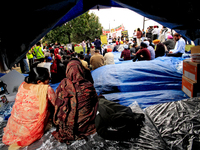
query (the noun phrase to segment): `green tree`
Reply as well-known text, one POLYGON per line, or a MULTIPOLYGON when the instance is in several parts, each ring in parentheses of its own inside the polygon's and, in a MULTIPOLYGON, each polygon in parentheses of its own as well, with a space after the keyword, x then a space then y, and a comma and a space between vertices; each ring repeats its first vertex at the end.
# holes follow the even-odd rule
POLYGON ((84 40, 94 40, 95 37, 99 37, 102 33, 102 27, 99 21, 99 19, 94 13, 90 14, 87 12, 70 21, 64 24, 60 27, 58 27, 52 30, 44 37, 44 41, 48 41, 48 43, 55 43, 56 41, 62 43, 66 44, 67 43, 76 42, 76 43, 80 42, 84 40))

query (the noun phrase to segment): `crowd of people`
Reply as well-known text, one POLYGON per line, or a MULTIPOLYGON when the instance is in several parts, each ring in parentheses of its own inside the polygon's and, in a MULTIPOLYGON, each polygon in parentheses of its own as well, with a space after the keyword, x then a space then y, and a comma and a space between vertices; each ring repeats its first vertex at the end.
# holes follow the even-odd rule
POLYGON ((107 58, 110 57, 112 49, 108 49, 103 58, 98 49, 93 46, 88 50, 86 55, 82 52, 78 54, 71 50, 67 50, 58 44, 43 50, 38 42, 27 54, 31 65, 30 68, 29 74, 24 81, 19 87, 9 120, 4 130, 4 134, 2 140, 4 144, 9 145, 9 149, 15 150, 27 146, 40 139, 46 131, 48 131, 53 125, 57 128, 52 134, 59 142, 69 144, 74 140, 87 139, 87 136, 96 132, 103 138, 111 140, 127 140, 138 137, 144 120, 144 114, 135 113, 129 108, 107 100, 102 95, 98 96, 94 87, 94 82, 89 68, 95 69, 101 66, 105 63, 114 64, 114 61, 110 62, 107 58), (60 83, 55 92, 49 84, 50 82, 55 83, 60 82, 60 83), (90 50, 94 49, 94 53, 91 57, 90 50), (112 132, 107 129, 113 128, 112 132), (112 113, 108 112, 113 109, 112 113), (130 125, 126 125, 128 121, 130 125))
POLYGON ((162 33, 166 32, 165 28, 162 29, 161 35, 156 34, 158 31, 157 27, 150 27, 147 33, 142 32, 138 27, 135 38, 128 40, 123 35, 119 38, 109 38, 109 45, 103 45, 98 37, 93 43, 83 41, 80 45, 84 48, 80 53, 76 53, 73 47, 70 49, 57 44, 46 47, 42 47, 40 41, 28 51, 27 56, 29 63, 25 62, 26 58, 22 59, 26 64, 24 68, 29 74, 19 88, 11 114, 6 127, 4 128, 3 143, 10 146, 10 149, 17 149, 29 145, 43 136, 44 132, 48 130, 53 124, 57 129, 51 134, 60 142, 64 142, 69 145, 71 141, 85 138, 90 135, 96 132, 105 139, 114 140, 126 140, 132 137, 137 137, 145 119, 143 114, 135 114, 128 108, 115 103, 111 103, 101 96, 98 97, 95 89, 93 85, 94 81, 91 75, 91 70, 94 70, 104 65, 110 65, 115 64, 113 52, 121 52, 120 61, 132 60, 135 61, 151 60, 164 55, 169 56, 180 57, 185 51, 185 42, 181 35, 177 33, 170 35, 165 38, 162 33), (52 83, 60 83, 55 92, 49 85, 50 81, 52 83), (112 131, 107 129, 111 127, 115 129, 112 131), (131 125, 126 125, 128 121, 131 125), (119 115, 121 113, 124 115, 119 115))

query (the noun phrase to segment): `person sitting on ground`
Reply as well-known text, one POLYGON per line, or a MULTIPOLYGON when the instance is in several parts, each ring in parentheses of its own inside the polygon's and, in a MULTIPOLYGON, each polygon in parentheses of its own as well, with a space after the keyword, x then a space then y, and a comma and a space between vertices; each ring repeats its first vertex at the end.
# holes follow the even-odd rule
POLYGON ((143 42, 147 45, 147 49, 150 51, 151 55, 151 60, 155 59, 155 51, 153 47, 149 45, 149 41, 145 41, 143 42))
POLYGON ((90 71, 86 74, 87 69, 85 69, 79 59, 74 58, 67 64, 66 78, 62 80, 56 91, 57 97, 55 104, 55 111, 53 120, 57 128, 52 134, 58 141, 63 143, 70 144, 70 141, 72 141, 85 138, 89 135, 96 133, 95 123, 95 119, 98 105, 98 99, 96 91, 93 85, 93 80, 90 71))
POLYGON ((155 48, 156 46, 155 53, 155 58, 162 56, 166 55, 165 54, 165 49, 164 44, 161 43, 160 40, 157 39, 152 42, 156 45, 155 48))
POLYGON ((10 145, 9 149, 18 149, 21 147, 27 146, 40 139, 43 135, 47 124, 49 120, 50 112, 52 113, 51 106, 53 110, 55 104, 56 96, 53 89, 49 85, 50 75, 47 68, 42 68, 33 66, 32 70, 29 72, 29 76, 26 77, 24 82, 19 86, 18 92, 16 96, 15 102, 12 109, 11 115, 8 121, 7 125, 4 129, 4 134, 2 140, 5 145, 10 145))
POLYGON ((131 43, 130 48, 131 59, 134 58, 134 55, 132 54, 136 53, 136 48, 135 48, 133 43, 132 45, 131 43))
POLYGON ((88 68, 90 68, 90 61, 91 55, 90 54, 90 50, 87 50, 87 54, 85 55, 85 59, 84 59, 88 64, 88 68))
POLYGON ((173 36, 172 35, 168 35, 167 39, 168 40, 162 43, 166 46, 168 51, 172 50, 173 48, 174 50, 175 45, 175 41, 174 43, 173 36))
POLYGON ((180 34, 176 33, 174 35, 174 39, 176 42, 174 50, 170 50, 168 54, 166 55, 168 56, 179 57, 183 56, 182 55, 185 51, 185 47, 186 43, 185 45, 185 40, 182 38, 180 34))
POLYGON ((116 40, 116 45, 114 47, 113 52, 118 52, 119 44, 118 40, 117 42, 116 40))
POLYGON ((122 52, 124 49, 124 45, 123 41, 120 41, 120 44, 117 50, 119 51, 117 52, 122 52))
POLYGON ((51 79, 52 77, 51 83, 56 83, 60 82, 64 77, 65 79, 65 67, 62 63, 61 61, 61 57, 58 53, 59 49, 57 47, 54 51, 54 59, 55 57, 53 64, 51 66, 51 79))
POLYGON ((99 96, 99 105, 96 118, 95 119, 95 124, 98 135, 105 139, 109 140, 122 141, 128 140, 132 138, 137 138, 143 125, 143 121, 145 120, 144 115, 145 114, 139 113, 133 113, 130 107, 127 107, 111 101, 107 100, 103 96, 99 96))
POLYGON ((79 57, 79 58, 81 62, 84 67, 89 69, 88 66, 87 60, 86 62, 84 59, 84 54, 80 54, 79 57))
POLYGON ((134 54, 135 56, 136 57, 132 60, 135 61, 138 59, 140 61, 147 60, 151 60, 151 54, 149 50, 147 49, 147 45, 143 42, 142 41, 140 47, 141 49, 137 51, 138 52, 134 54))
POLYGON ((104 65, 104 60, 103 56, 99 53, 99 50, 95 50, 95 54, 91 57, 90 61, 91 67, 92 65, 92 70, 94 70, 104 65))
POLYGON ((64 55, 63 58, 63 62, 65 70, 64 72, 66 72, 67 65, 70 61, 71 60, 71 56, 69 55, 64 55))
POLYGON ((114 61, 114 56, 112 52, 112 50, 113 49, 109 48, 108 47, 107 52, 104 57, 105 66, 106 65, 115 64, 114 61))
POLYGON ((122 60, 131 60, 131 57, 130 50, 128 50, 128 45, 124 45, 124 49, 121 54, 121 57, 119 57, 124 59, 122 60))
POLYGON ((49 55, 49 57, 45 57, 45 58, 44 62, 39 63, 37 66, 37 67, 41 67, 46 68, 49 70, 49 74, 51 70, 50 67, 51 69, 51 63, 52 59, 49 55))

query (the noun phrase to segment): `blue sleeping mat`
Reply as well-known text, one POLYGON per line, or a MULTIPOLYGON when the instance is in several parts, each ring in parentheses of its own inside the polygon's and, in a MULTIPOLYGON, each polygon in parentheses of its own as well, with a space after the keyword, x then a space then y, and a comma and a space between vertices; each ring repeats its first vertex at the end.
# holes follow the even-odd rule
POLYGON ((94 86, 98 94, 102 94, 109 100, 117 100, 121 104, 127 106, 134 101, 137 101, 142 108, 155 104, 188 98, 185 93, 183 93, 181 89, 182 81, 182 73, 177 68, 182 62, 183 58, 167 57, 159 57, 153 60, 149 61, 131 62, 133 61, 120 61, 122 62, 117 61, 121 53, 113 53, 115 57, 116 64, 112 65, 107 65, 99 68, 93 71, 92 74, 94 81, 94 86))

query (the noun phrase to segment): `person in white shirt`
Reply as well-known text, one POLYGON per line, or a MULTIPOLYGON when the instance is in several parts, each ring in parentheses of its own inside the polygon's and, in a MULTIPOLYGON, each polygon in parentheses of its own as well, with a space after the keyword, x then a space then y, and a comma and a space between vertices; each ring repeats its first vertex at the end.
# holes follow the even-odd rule
POLYGON ((153 38, 153 40, 157 39, 158 35, 158 30, 157 26, 154 26, 154 28, 152 32, 153 38))
POLYGON ((185 54, 185 47, 186 43, 185 45, 185 40, 183 39, 179 33, 175 33, 174 36, 174 40, 176 41, 175 48, 174 49, 169 51, 169 55, 168 53, 167 56, 180 57, 181 57, 184 52, 185 54))
POLYGON ((104 61, 105 65, 115 64, 114 61, 114 56, 112 52, 112 50, 113 49, 109 48, 108 47, 107 52, 104 57, 104 61))
POLYGON ((52 63, 52 59, 49 55, 49 57, 45 57, 44 61, 45 59, 45 61, 38 64, 37 67, 40 67, 47 68, 49 71, 50 74, 50 68, 52 63))

